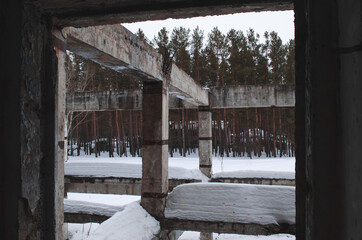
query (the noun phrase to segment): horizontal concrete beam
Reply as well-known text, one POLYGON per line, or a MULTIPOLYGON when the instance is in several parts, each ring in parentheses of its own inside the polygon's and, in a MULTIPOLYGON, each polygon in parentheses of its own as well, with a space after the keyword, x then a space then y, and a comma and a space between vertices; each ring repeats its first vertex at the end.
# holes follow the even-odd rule
POLYGON ((190 220, 170 219, 164 219, 160 221, 162 229, 170 230, 170 231, 174 230, 195 231, 203 232, 226 233, 234 234, 257 235, 265 235, 278 234, 282 233, 295 235, 295 224, 290 225, 288 224, 283 224, 279 225, 275 224, 270 224, 266 225, 247 223, 237 223, 223 222, 201 221, 190 220))
POLYGON ((70 94, 67 94, 66 105, 67 112, 76 111, 100 111, 122 109, 126 110, 131 109, 142 109, 142 90, 124 90, 123 91, 113 92, 109 91, 105 92, 78 92, 70 94))
POLYGON ((181 94, 177 96, 180 98, 187 102, 188 102, 197 106, 201 105, 205 106, 209 106, 209 92, 204 89, 191 78, 190 76, 180 69, 173 63, 172 66, 169 83, 170 87, 170 92, 177 92, 181 94))
MULTIPOLYGON (((224 108, 271 107, 295 107, 295 87, 290 85, 275 86, 269 85, 263 86, 233 86, 213 88, 210 89, 211 103, 211 109, 224 108)), ((120 109, 142 109, 142 92, 139 90, 123 90, 125 91, 111 92, 93 92, 75 93, 67 95, 67 111, 100 111, 120 109)), ((198 103, 194 102, 193 104, 184 100, 182 94, 175 92, 170 92, 169 97, 169 109, 190 108, 197 108, 198 103)), ((198 94, 196 89, 190 89, 189 92, 194 91, 194 94, 198 94)))
MULTIPOLYGON (((109 177, 91 177, 71 176, 65 175, 64 178, 65 188, 64 192, 92 193, 105 194, 114 194, 141 195, 141 178, 131 178, 109 177)), ((182 184, 200 182, 202 181, 199 179, 169 179, 169 191, 172 191, 174 187, 182 184)))
MULTIPOLYGON (((141 178, 130 178, 108 177, 91 177, 71 176, 65 175, 64 179, 65 185, 65 193, 70 192, 87 193, 110 194, 114 194, 141 195, 141 178)), ((233 183, 259 184, 266 185, 274 185, 295 186, 295 180, 293 179, 257 178, 211 178, 210 182, 233 183)), ((191 183, 202 182, 198 179, 169 179, 169 193, 175 187, 182 184, 191 183)))
POLYGON ((259 85, 255 86, 251 85, 247 85, 245 86, 237 86, 219 87, 215 87, 210 89, 210 104, 212 108, 238 108, 261 107, 295 107, 295 85, 280 85, 276 86, 272 85, 259 85))
POLYGON ((79 28, 75 28, 71 27, 63 29, 62 32, 66 37, 66 49, 85 58, 93 61, 121 73, 130 76, 136 80, 146 81, 144 80, 162 81, 166 79, 162 71, 162 56, 155 51, 150 45, 138 39, 137 36, 132 33, 121 25, 117 24, 118 25, 113 25, 79 28))
POLYGON ((73 213, 64 211, 64 222, 67 223, 89 223, 93 222, 97 223, 101 223, 105 221, 111 217, 99 214, 95 214, 79 213, 73 213))
POLYGON ((186 101, 200 105, 209 105, 209 99, 208 92, 200 86, 189 76, 183 71, 173 64, 171 70, 170 79, 166 80, 167 77, 163 71, 163 65, 162 56, 148 44, 140 40, 132 33, 121 25, 113 25, 79 28, 70 27, 62 29, 62 34, 54 33, 60 40, 65 34, 66 49, 76 54, 116 71, 129 76, 138 81, 162 81, 168 84, 172 91, 176 91, 186 101))
MULTIPOLYGON (((78 92, 67 95, 66 106, 67 112, 76 111, 101 111, 122 109, 125 110, 142 110, 142 90, 122 90, 124 91, 110 92, 112 91, 100 92, 78 92)), ((192 108, 198 108, 192 104, 181 99, 179 94, 173 93, 169 93, 169 109, 192 108)))
MULTIPOLYGON (((193 231, 205 232, 224 233, 234 234, 257 235, 287 234, 295 235, 295 225, 283 224, 282 225, 272 224, 265 225, 246 223, 239 223, 219 222, 197 221, 190 220, 170 219, 160 219, 161 229, 172 231, 174 230, 193 231)), ((83 223, 94 222, 101 223, 111 217, 105 215, 97 214, 77 213, 64 211, 64 222, 71 223, 83 223)))
POLYGON ((275 11, 293 10, 293 0, 241 0, 205 1, 183 0, 156 0, 152 1, 136 0, 126 0, 120 1, 98 0, 79 1, 69 0, 34 0, 31 3, 39 7, 41 11, 52 15, 54 24, 60 26, 74 26, 78 27, 83 26, 112 24, 119 23, 133 22, 151 20, 158 20, 170 18, 185 18, 214 15, 219 15, 246 12, 275 11))
POLYGON ((237 183, 252 184, 271 185, 293 186, 295 186, 295 179, 285 179, 267 178, 211 178, 210 182, 232 183, 237 183))

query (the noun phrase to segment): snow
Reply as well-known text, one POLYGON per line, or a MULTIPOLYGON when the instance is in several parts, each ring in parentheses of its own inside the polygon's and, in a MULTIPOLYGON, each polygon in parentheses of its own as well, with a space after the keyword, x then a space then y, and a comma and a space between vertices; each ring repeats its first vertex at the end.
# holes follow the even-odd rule
POLYGON ((105 204, 120 207, 118 206, 123 206, 132 202, 140 200, 140 196, 130 195, 123 195, 107 194, 103 194, 83 193, 75 193, 69 192, 67 195, 67 199, 70 200, 75 200, 88 202, 93 203, 105 204))
POLYGON ((94 203, 83 201, 72 200, 68 199, 64 199, 64 211, 70 213, 79 213, 92 214, 109 216, 109 217, 113 216, 116 212, 121 211, 125 208, 122 206, 115 206, 104 204, 94 203))
POLYGON ((73 240, 83 240, 85 239, 92 234, 93 234, 100 224, 96 223, 92 223, 80 224, 71 223, 73 224, 67 224, 68 226, 68 230, 66 233, 66 239, 73 240))
MULTIPOLYGON (((79 176, 102 177, 112 177, 135 178, 142 178, 142 164, 134 164, 119 162, 109 162, 109 160, 104 161, 103 157, 97 161, 90 161, 86 160, 82 161, 69 161, 65 163, 65 175, 72 176, 79 176)), ((169 169, 169 179, 196 179, 203 180, 207 179, 201 172, 199 169, 188 169, 180 167, 174 167, 170 166, 169 169)))
MULTIPOLYGON (((276 234, 268 236, 262 236, 264 235, 256 236, 249 235, 229 234, 218 234, 214 233, 212 237, 216 240, 295 240, 295 236, 294 235, 282 234, 276 234)), ((181 240, 198 240, 199 238, 200 233, 198 232, 194 232, 188 231, 183 233, 183 235, 178 239, 181 240)))
POLYGON ((193 184, 185 184, 177 186, 167 197, 165 213, 165 217, 170 218, 193 220, 230 222, 253 223, 265 225, 268 224, 279 224, 283 223, 294 224, 295 220, 295 187, 242 184, 212 183, 195 183, 193 184))
POLYGON ((274 179, 289 179, 294 180, 295 176, 294 172, 273 171, 267 171, 247 170, 238 170, 240 171, 221 172, 214 174, 213 174, 212 178, 255 178, 274 179))
MULTIPOLYGON (((294 179, 295 171, 295 158, 257 158, 253 159, 245 158, 227 158, 213 157, 213 178, 269 178, 294 179)), ((81 176, 110 177, 141 178, 142 170, 142 159, 139 157, 119 157, 113 158, 105 157, 106 155, 96 158, 93 156, 70 157, 65 164, 65 175, 81 176)), ((195 154, 185 157, 177 157, 169 158, 169 179, 199 179, 205 181, 206 177, 198 170, 199 161, 197 156, 195 154)))
POLYGON ((159 222, 150 215, 142 208, 138 202, 134 202, 126 205, 123 211, 117 213, 107 220, 101 224, 99 226, 86 240, 120 240, 124 239, 127 240, 131 239, 136 240, 145 240, 152 239, 160 230, 160 226, 159 222))
MULTIPOLYGON (((183 214, 196 216, 206 208, 206 214, 198 216, 207 219, 214 216, 209 216, 210 209, 215 209, 217 215, 221 215, 228 221, 233 218, 239 221, 244 220, 261 222, 294 223, 295 208, 294 203, 294 187, 286 187, 254 185, 249 189, 243 184, 235 184, 219 185, 223 183, 210 183, 209 185, 219 186, 219 187, 203 189, 202 184, 190 184, 186 185, 201 185, 188 194, 183 193, 182 186, 177 187, 169 197, 168 205, 177 204, 182 200, 183 206, 178 206, 180 215, 185 219, 183 214), (186 214, 185 209, 189 208, 190 203, 197 203, 192 211, 186 214), (250 216, 262 212, 256 219, 251 219, 250 216), (236 215, 229 211, 236 210, 236 215), (204 196, 204 191, 210 192, 204 196)), ((100 194, 68 193, 68 200, 64 202, 75 211, 93 211, 87 208, 89 202, 98 204, 94 211, 106 211, 113 212, 123 209, 101 225, 96 223, 82 224, 68 224, 68 236, 70 240, 82 240, 89 236, 90 240, 115 239, 142 239, 142 235, 147 239, 155 233, 158 222, 147 215, 138 203, 140 196, 100 194)), ((295 158, 258 158, 250 159, 245 157, 241 158, 213 157, 213 177, 228 178, 238 177, 243 178, 255 177, 260 178, 281 178, 294 179, 295 158)), ((87 175, 104 176, 115 175, 115 177, 130 177, 141 178, 141 169, 142 159, 138 157, 121 157, 109 158, 107 152, 99 157, 90 156, 70 157, 65 166, 66 174, 89 176, 87 175)), ((206 179, 198 170, 199 163, 197 154, 193 154, 186 157, 182 157, 175 153, 173 155, 178 157, 169 158, 169 177, 177 179, 206 179)), ((267 236, 257 236, 230 234, 214 234, 214 239, 227 240, 295 240, 295 236, 282 234, 267 236)), ((199 239, 199 232, 186 232, 178 239, 183 240, 194 240, 199 239)), ((168 207, 170 214, 172 209, 168 207)))

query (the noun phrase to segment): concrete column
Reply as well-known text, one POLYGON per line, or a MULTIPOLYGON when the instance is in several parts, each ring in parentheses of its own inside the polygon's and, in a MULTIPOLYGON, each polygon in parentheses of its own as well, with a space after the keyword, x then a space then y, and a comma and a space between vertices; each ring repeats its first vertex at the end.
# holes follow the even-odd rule
POLYGON ((208 107, 199 107, 199 116, 198 114, 199 120, 199 167, 200 171, 208 177, 211 177, 212 171, 212 127, 211 123, 212 117, 211 109, 208 107))
POLYGON ((62 234, 64 230, 63 228, 64 220, 64 162, 66 158, 67 154, 67 140, 66 136, 67 131, 66 126, 66 71, 65 67, 66 59, 66 55, 65 51, 55 47, 56 54, 58 62, 57 86, 55 99, 56 103, 56 124, 55 131, 57 142, 56 141, 57 148, 55 166, 55 198, 56 218, 56 231, 58 234, 58 239, 64 239, 62 234))
POLYGON ((143 110, 142 114, 143 126, 143 138, 142 171, 141 204, 153 217, 162 218, 164 215, 164 211, 167 193, 168 193, 168 128, 168 91, 163 87, 162 82, 143 82, 143 110))
POLYGON ((213 240, 213 233, 200 232, 200 238, 198 239, 203 240, 213 240))

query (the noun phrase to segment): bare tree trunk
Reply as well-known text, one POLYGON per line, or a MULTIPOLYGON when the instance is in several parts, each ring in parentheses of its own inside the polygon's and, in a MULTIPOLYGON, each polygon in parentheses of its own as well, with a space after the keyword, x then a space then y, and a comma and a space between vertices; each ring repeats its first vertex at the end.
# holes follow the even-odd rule
POLYGON ((94 149, 95 157, 98 157, 97 144, 97 140, 96 142, 97 137, 96 120, 95 112, 93 110, 93 133, 94 145, 94 149))
POLYGON ((139 147, 140 149, 139 143, 139 139, 138 124, 138 112, 136 111, 134 111, 135 117, 135 134, 136 150, 137 156, 141 155, 140 154, 139 147))
POLYGON ((275 108, 273 108, 273 149, 274 147, 273 152, 273 156, 276 157, 276 125, 275 112, 275 108))
POLYGON ((218 114, 218 134, 219 142, 218 140, 219 146, 219 154, 220 156, 224 156, 224 152, 222 140, 222 129, 221 118, 222 120, 221 113, 221 109, 219 109, 218 114))
POLYGON ((123 120, 123 113, 124 112, 120 111, 120 120, 122 124, 121 125, 121 130, 123 142, 122 144, 123 146, 122 148, 123 152, 127 158, 128 153, 127 155, 127 148, 126 137, 124 127, 124 122, 122 122, 123 120))
POLYGON ((182 111, 182 124, 181 122, 182 126, 182 156, 185 157, 186 155, 186 150, 185 135, 185 122, 184 109, 180 110, 182 111))
POLYGON ((232 147, 233 157, 237 156, 235 155, 236 137, 236 133, 235 129, 236 131, 235 115, 235 108, 233 108, 232 111, 232 133, 231 137, 232 147))
POLYGON ((282 157, 283 150, 282 152, 283 144, 282 129, 282 122, 281 113, 281 109, 279 109, 278 113, 279 111, 279 140, 280 138, 279 144, 280 142, 279 156, 282 157))
POLYGON ((118 114, 118 110, 116 110, 115 113, 115 121, 117 132, 117 153, 120 157, 121 156, 120 145, 120 132, 119 123, 118 114))

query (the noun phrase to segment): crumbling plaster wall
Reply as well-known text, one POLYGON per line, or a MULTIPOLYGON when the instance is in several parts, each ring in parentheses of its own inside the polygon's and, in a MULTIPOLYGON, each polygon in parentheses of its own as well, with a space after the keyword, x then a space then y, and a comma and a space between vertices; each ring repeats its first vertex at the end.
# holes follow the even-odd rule
POLYGON ((362 49, 362 2, 357 0, 317 1, 295 1, 296 47, 296 148, 297 216, 297 239, 361 239, 362 235, 362 193, 361 189, 362 181, 362 163, 359 152, 362 142, 362 83, 361 79, 362 49))
POLYGON ((22 23, 21 56, 22 62, 21 69, 20 98, 20 112, 21 116, 20 127, 20 141, 21 147, 20 151, 21 161, 21 181, 20 186, 21 196, 19 204, 19 239, 53 239, 55 235, 55 220, 56 210, 54 206, 55 198, 55 159, 56 134, 55 121, 55 91, 57 73, 56 58, 52 45, 50 31, 50 27, 47 23, 46 19, 40 19, 40 13, 35 9, 24 4, 22 23))

